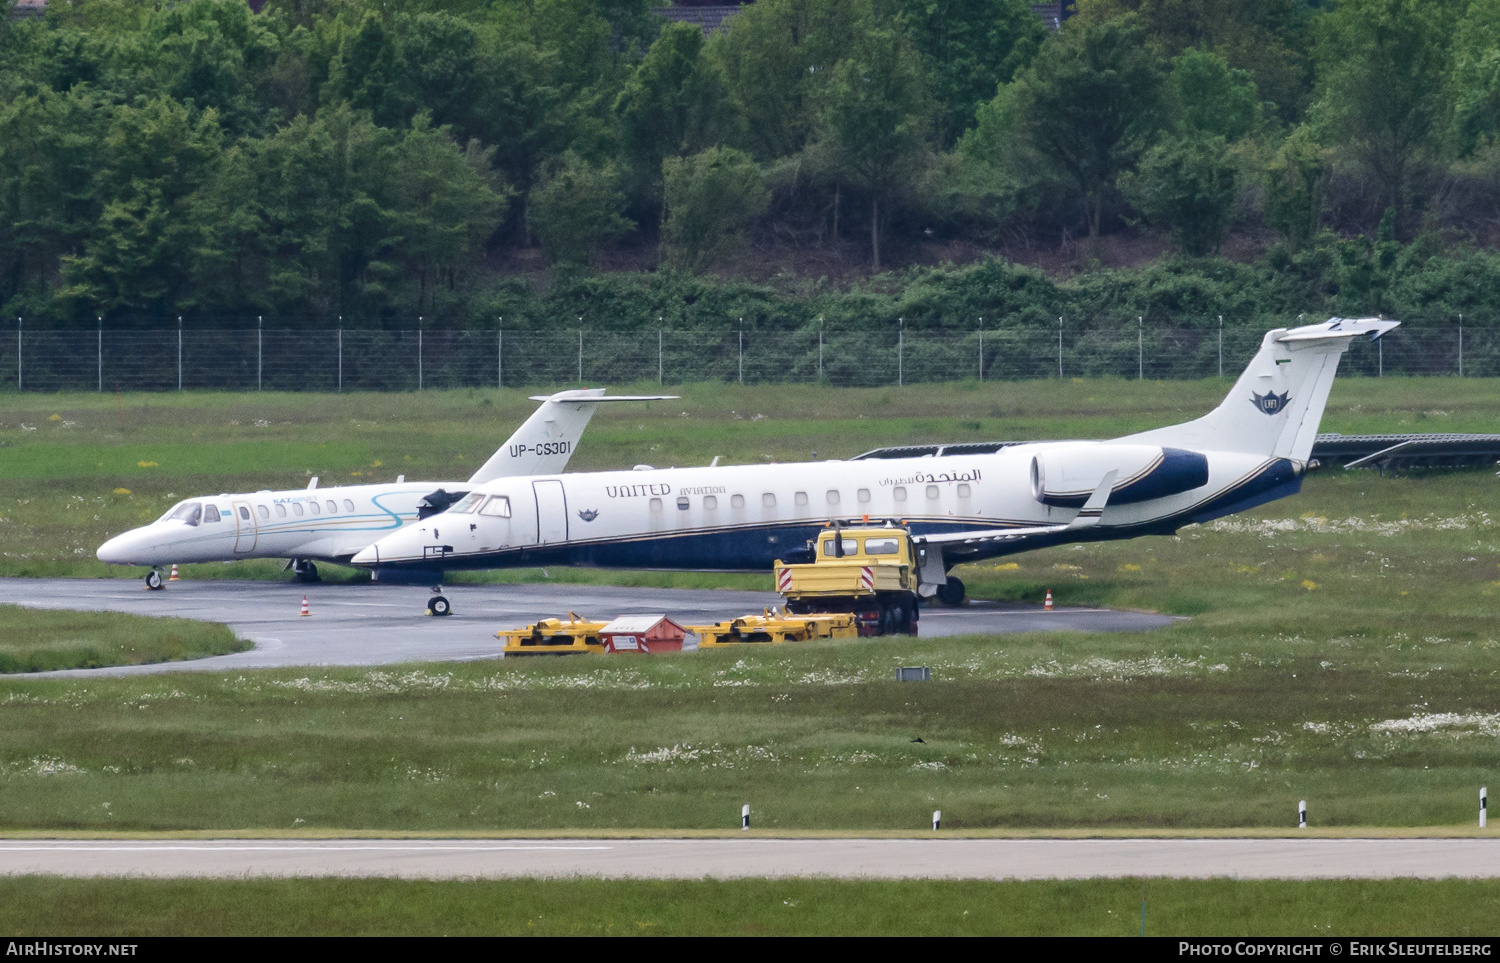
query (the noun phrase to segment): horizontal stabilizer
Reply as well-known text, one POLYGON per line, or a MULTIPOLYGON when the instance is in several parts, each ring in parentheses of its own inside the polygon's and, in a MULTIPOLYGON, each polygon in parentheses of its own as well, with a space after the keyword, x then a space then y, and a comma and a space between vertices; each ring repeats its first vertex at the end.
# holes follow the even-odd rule
POLYGON ((605 402, 671 400, 679 396, 658 395, 604 396, 604 388, 569 389, 546 396, 531 396, 542 404, 468 481, 472 485, 479 485, 499 478, 562 473, 598 405, 605 402))

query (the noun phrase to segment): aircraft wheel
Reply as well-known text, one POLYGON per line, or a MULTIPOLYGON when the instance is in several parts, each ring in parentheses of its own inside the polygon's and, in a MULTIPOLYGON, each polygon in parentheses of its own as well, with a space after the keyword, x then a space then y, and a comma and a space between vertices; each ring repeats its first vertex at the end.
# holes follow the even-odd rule
POLYGON ((163 578, 158 570, 152 569, 145 578, 145 585, 147 589, 152 591, 161 590, 164 586, 163 578))
POLYGON ((966 588, 962 580, 950 576, 945 583, 937 589, 937 597, 940 603, 949 607, 956 607, 964 604, 966 593, 966 588))
POLYGON ((434 616, 447 616, 451 614, 451 606, 448 600, 444 596, 438 595, 430 599, 428 605, 428 613, 434 616))
POLYGON ((320 577, 315 564, 311 562, 301 562, 294 566, 294 573, 298 581, 305 583, 316 583, 320 582, 320 577))

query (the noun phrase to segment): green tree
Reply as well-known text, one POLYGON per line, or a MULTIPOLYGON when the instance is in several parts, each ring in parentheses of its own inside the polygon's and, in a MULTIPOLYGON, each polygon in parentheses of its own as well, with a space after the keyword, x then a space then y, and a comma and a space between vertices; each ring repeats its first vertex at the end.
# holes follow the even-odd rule
POLYGON ((1438 132, 1444 131, 1448 105, 1445 97, 1450 21, 1447 6, 1416 0, 1344 0, 1327 15, 1317 49, 1321 65, 1318 101, 1313 110, 1332 146, 1346 150, 1377 183, 1395 216, 1398 234, 1409 220, 1414 176, 1435 154, 1438 132))
POLYGON ((1305 124, 1293 130, 1280 145, 1263 169, 1262 178, 1265 191, 1265 215, 1267 220, 1294 249, 1304 248, 1317 229, 1322 209, 1321 188, 1327 168, 1326 150, 1316 141, 1311 130, 1305 124))
POLYGON ((80 86, 61 94, 47 88, 0 105, 0 305, 27 289, 49 286, 62 256, 79 255, 98 220, 100 209, 94 178, 101 165, 112 105, 108 97, 88 86, 80 86))
POLYGON ((627 200, 619 185, 619 176, 613 165, 593 165, 569 151, 533 193, 533 223, 549 263, 566 270, 585 268, 602 246, 632 230, 635 225, 623 215, 627 200))
POLYGON ((1126 196, 1152 223, 1169 228, 1174 242, 1184 253, 1195 256, 1216 253, 1231 223, 1237 192, 1237 170, 1230 158, 1224 137, 1197 135, 1169 140, 1148 149, 1141 158, 1136 171, 1121 176, 1121 187, 1126 196))
POLYGON ((1170 105, 1177 129, 1184 134, 1219 136, 1232 143, 1249 134, 1259 121, 1260 106, 1257 88, 1248 71, 1232 68, 1223 57, 1215 53, 1192 48, 1179 55, 1173 63, 1167 86, 1170 105))
POLYGON ((890 29, 867 29, 848 58, 838 64, 824 93, 819 123, 821 145, 836 176, 868 191, 871 205, 872 270, 880 271, 880 232, 881 202, 895 195, 901 186, 910 181, 925 153, 927 133, 931 125, 932 105, 923 81, 919 61, 903 36, 890 29))
POLYGON ((806 147, 817 124, 820 94, 838 62, 849 54, 869 18, 869 0, 763 0, 741 8, 727 32, 710 43, 710 54, 723 65, 737 114, 743 119, 746 141, 752 153, 762 161, 795 155, 806 147))
POLYGON ((722 141, 724 132, 733 125, 722 68, 703 54, 704 36, 698 25, 675 22, 665 27, 617 98, 615 109, 621 128, 621 145, 638 193, 654 200, 660 197, 662 162, 667 157, 686 156, 722 141))
POLYGON ((769 203, 769 194, 760 170, 748 154, 732 148, 712 148, 688 158, 667 158, 664 164, 665 200, 666 211, 664 239, 668 264, 694 272, 703 270, 737 248, 743 241, 742 230, 765 211, 769 203))
POLYGON ((185 309, 197 304, 196 292, 189 282, 194 261, 212 232, 211 222, 203 216, 201 193, 221 152, 221 134, 216 114, 211 109, 194 118, 185 106, 164 97, 117 109, 104 138, 94 188, 101 207, 99 221, 83 244, 82 254, 63 256, 64 295, 99 309, 185 309))
POLYGON ((339 37, 337 50, 328 66, 328 77, 323 93, 324 103, 344 102, 355 108, 368 111, 376 123, 385 127, 402 127, 415 102, 409 87, 407 65, 398 38, 388 30, 384 21, 375 12, 366 12, 356 27, 344 29, 339 37))
POLYGON ((433 129, 426 114, 419 115, 394 148, 396 156, 392 171, 394 226, 401 236, 399 255, 418 280, 417 309, 434 306, 431 289, 440 284, 452 290, 461 271, 470 264, 502 218, 508 192, 492 170, 492 149, 482 148, 477 140, 470 140, 466 150, 460 150, 445 129, 433 129))
POLYGON ((1069 22, 1062 31, 1049 40, 1031 66, 1016 83, 1025 132, 1038 151, 1074 182, 1084 198, 1090 241, 1099 237, 1103 207, 1119 173, 1131 166, 1161 125, 1162 62, 1147 41, 1136 17, 1130 15, 1101 22, 1069 22))
POLYGON ((895 16, 921 57, 934 98, 942 107, 938 120, 938 142, 950 148, 964 131, 973 126, 978 106, 992 98, 1000 84, 1011 82, 1030 62, 1048 34, 1045 26, 1024 0, 894 0, 895 16))
POLYGON ((1455 112, 1454 129, 1458 148, 1466 154, 1500 137, 1500 0, 1470 0, 1468 11, 1455 31, 1452 79, 1450 85, 1455 112))
POLYGON ((1173 59, 1189 49, 1208 50, 1224 58, 1231 67, 1249 72, 1258 89, 1285 121, 1298 119, 1310 101, 1312 73, 1311 54, 1315 4, 1304 0, 1077 0, 1082 20, 1108 19, 1126 13, 1137 13, 1148 40, 1173 59))

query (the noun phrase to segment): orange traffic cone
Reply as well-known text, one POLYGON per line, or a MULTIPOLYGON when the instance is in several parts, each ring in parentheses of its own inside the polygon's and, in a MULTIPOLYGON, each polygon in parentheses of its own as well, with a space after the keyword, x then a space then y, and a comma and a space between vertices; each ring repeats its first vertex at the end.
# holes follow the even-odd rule
POLYGON ((180 580, 178 569, 178 565, 174 563, 171 567, 170 575, 168 581, 176 581, 180 580))
POLYGON ((310 616, 310 612, 308 602, 308 597, 304 595, 301 606, 300 615, 304 617, 310 616))
POLYGON ((1048 612, 1054 611, 1054 606, 1052 594, 1050 590, 1047 590, 1044 605, 1044 610, 1048 612))

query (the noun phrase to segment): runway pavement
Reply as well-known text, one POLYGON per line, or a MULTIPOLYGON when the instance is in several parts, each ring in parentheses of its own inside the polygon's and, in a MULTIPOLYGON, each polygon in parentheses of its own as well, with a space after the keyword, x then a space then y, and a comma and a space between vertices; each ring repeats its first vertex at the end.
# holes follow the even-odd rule
POLYGON ((0 840, 0 875, 199 877, 291 877, 336 876, 444 879, 542 877, 654 878, 658 879, 816 877, 842 878, 1059 879, 1142 877, 1272 879, 1368 878, 1494 878, 1500 875, 1500 839, 1131 839, 1095 840, 897 839, 437 840, 355 840, 89 841, 0 840))
MULTIPOLYGON (((256 645, 248 652, 193 661, 58 672, 45 675, 79 676, 322 665, 379 665, 413 661, 490 659, 501 656, 495 631, 573 612, 595 618, 632 614, 666 613, 682 624, 709 622, 760 611, 781 601, 776 594, 742 591, 627 588, 557 584, 453 586, 444 589, 455 614, 442 619, 425 616, 427 587, 367 583, 304 585, 290 582, 180 581, 158 592, 146 591, 139 581, 118 579, 32 579, 0 578, 0 601, 40 608, 117 611, 154 616, 177 616, 225 623, 256 645), (303 595, 308 597, 311 617, 299 617, 303 595)), ((1172 624, 1173 617, 1102 609, 1061 607, 1049 614, 1037 606, 978 602, 961 608, 925 607, 919 633, 927 637, 966 634, 1000 634, 1039 630, 1142 631, 1172 624)))

